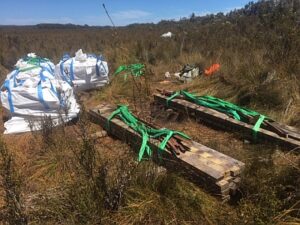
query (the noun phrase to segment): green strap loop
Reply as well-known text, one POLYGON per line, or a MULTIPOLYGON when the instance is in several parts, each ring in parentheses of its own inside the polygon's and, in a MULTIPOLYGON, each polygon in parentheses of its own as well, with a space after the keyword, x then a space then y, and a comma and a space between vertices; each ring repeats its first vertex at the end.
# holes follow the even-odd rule
POLYGON ((21 72, 24 72, 29 71, 34 69, 41 68, 38 66, 34 66, 26 68, 22 69, 18 69, 20 68, 17 69, 21 72))
POLYGON ((118 109, 114 111, 107 120, 107 128, 109 131, 110 127, 110 122, 116 115, 120 113, 120 109, 118 109))
POLYGON ((147 154, 150 158, 152 155, 152 151, 149 145, 149 142, 150 138, 155 139, 157 139, 161 137, 164 137, 163 141, 161 142, 159 146, 159 150, 161 151, 165 150, 166 146, 171 137, 176 134, 184 138, 189 139, 189 137, 185 134, 180 132, 167 129, 166 128, 162 129, 155 129, 150 127, 146 125, 140 121, 135 117, 134 117, 128 109, 128 107, 124 105, 119 105, 117 109, 110 115, 107 121, 108 123, 107 125, 109 130, 109 124, 112 119, 117 116, 125 123, 135 131, 141 135, 142 137, 142 143, 139 152, 138 157, 138 161, 142 160, 144 155, 147 154))
POLYGON ((264 115, 260 115, 259 119, 257 121, 253 127, 253 130, 255 133, 259 131, 261 125, 265 119, 266 117, 264 115))
POLYGON ((159 148, 162 152, 165 148, 167 144, 170 139, 174 134, 173 130, 172 132, 171 130, 160 144, 159 147, 159 148))
POLYGON ((24 61, 28 64, 33 66, 26 68, 22 68, 24 69, 17 68, 20 72, 24 72, 39 68, 41 68, 41 63, 49 63, 50 61, 50 60, 46 58, 36 57, 26 57, 25 59, 24 57, 24 61))
POLYGON ((25 61, 29 64, 37 66, 40 66, 41 63, 50 62, 50 60, 46 58, 36 57, 27 57, 26 56, 25 61))
POLYGON ((169 106, 169 102, 181 94, 181 93, 182 92, 178 91, 176 92, 168 98, 167 99, 166 103, 168 107, 169 106))
POLYGON ((122 72, 128 72, 124 74, 124 78, 126 81, 128 74, 129 74, 133 75, 131 76, 139 77, 144 75, 144 71, 145 65, 143 64, 132 64, 128 65, 123 65, 119 66, 114 75, 117 75, 122 72))
POLYGON ((143 130, 141 131, 142 139, 142 144, 140 148, 138 159, 138 161, 141 161, 146 150, 147 153, 149 157, 150 156, 152 155, 152 154, 151 150, 147 143, 148 143, 149 137, 147 133, 143 130))

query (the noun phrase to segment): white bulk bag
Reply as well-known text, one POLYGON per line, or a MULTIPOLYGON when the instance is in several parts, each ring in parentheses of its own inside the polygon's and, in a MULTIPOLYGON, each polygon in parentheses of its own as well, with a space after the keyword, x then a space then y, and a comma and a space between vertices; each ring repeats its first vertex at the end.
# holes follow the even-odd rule
POLYGON ((80 90, 87 90, 96 88, 101 87, 105 85, 109 82, 108 73, 109 73, 108 66, 107 62, 103 60, 103 56, 98 56, 86 54, 83 53, 81 49, 77 51, 75 57, 71 58, 69 55, 65 55, 58 65, 56 65, 55 72, 56 77, 63 80, 67 82, 74 87, 75 91, 80 90))
POLYGON ((17 61, 24 64, 16 63, 19 67, 8 75, 1 88, 1 102, 3 107, 10 111, 11 119, 4 124, 5 130, 4 134, 13 133, 17 133, 40 129, 40 121, 44 119, 45 115, 52 118, 55 124, 68 121, 76 117, 80 109, 74 96, 72 87, 66 82, 61 80, 57 80, 51 70, 52 65, 47 63, 42 66, 42 64, 38 64, 33 67, 31 63, 26 63, 26 59, 17 61))
POLYGON ((171 38, 173 35, 173 33, 169 32, 165 33, 160 36, 163 38, 171 38))

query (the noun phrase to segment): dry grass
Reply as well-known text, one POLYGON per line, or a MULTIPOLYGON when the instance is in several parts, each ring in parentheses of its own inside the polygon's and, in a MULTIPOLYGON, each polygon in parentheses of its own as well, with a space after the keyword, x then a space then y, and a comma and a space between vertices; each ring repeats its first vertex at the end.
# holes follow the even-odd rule
MULTIPOLYGON (((88 122, 83 114, 80 121, 75 125, 44 130, 40 133, 5 136, 3 138, 10 156, 14 162, 11 166, 14 176, 15 192, 24 206, 21 211, 15 208, 10 209, 27 217, 30 224, 295 224, 299 223, 300 157, 295 150, 287 152, 273 145, 247 143, 238 135, 218 130, 214 130, 187 118, 181 123, 157 120, 156 122, 162 126, 183 131, 197 141, 246 163, 240 193, 242 200, 230 204, 224 204, 201 189, 174 173, 163 171, 148 161, 136 163, 136 155, 128 146, 110 137, 104 137, 96 140, 90 135, 101 128, 88 122)), ((29 52, 35 52, 39 55, 49 57, 56 63, 66 50, 71 53, 82 47, 86 52, 103 53, 108 60, 112 72, 120 65, 139 62, 145 63, 147 68, 145 78, 134 80, 130 77, 126 80, 121 76, 112 77, 111 83, 101 90, 82 95, 82 104, 87 108, 93 107, 103 102, 128 104, 138 114, 148 119, 151 97, 156 88, 174 90, 185 89, 201 94, 210 94, 252 108, 277 120, 295 126, 300 126, 300 94, 299 73, 300 31, 289 11, 280 13, 275 9, 271 12, 264 12, 265 16, 231 16, 223 18, 208 18, 198 23, 183 21, 177 24, 171 23, 123 28, 118 30, 118 35, 112 35, 111 29, 68 29, 0 28, 0 67, 1 79, 5 76, 19 57, 29 52), (202 69, 218 61, 221 65, 221 71, 211 77, 198 77, 190 84, 182 84, 173 79, 167 83, 162 83, 166 71, 173 73, 178 71, 186 63, 201 65, 202 69), (167 40, 159 39, 159 35, 167 30, 177 34, 174 39, 167 40)), ((1 216, 8 215, 6 209, 13 204, 4 196, 10 189, 1 182, 0 202, 1 216)), ((2 157, 0 161, 3 166, 6 159, 2 157)))

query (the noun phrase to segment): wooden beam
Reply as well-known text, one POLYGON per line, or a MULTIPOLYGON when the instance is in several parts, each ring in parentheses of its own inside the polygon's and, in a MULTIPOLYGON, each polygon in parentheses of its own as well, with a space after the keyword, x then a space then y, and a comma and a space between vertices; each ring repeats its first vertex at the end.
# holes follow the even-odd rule
MULTIPOLYGON (((198 105, 181 98, 177 98, 173 99, 167 103, 168 96, 161 94, 154 94, 154 102, 166 107, 183 113, 198 120, 210 125, 227 130, 231 130, 236 131, 243 134, 249 138, 253 138, 253 126, 249 124, 239 121, 215 110, 198 105)), ((267 130, 261 127, 257 133, 255 141, 267 140, 272 143, 276 143, 284 147, 289 148, 294 148, 300 146, 300 141, 295 138, 289 138, 291 137, 295 137, 297 136, 294 131, 293 133, 289 132, 290 136, 289 135, 281 136, 271 130, 267 130)), ((275 123, 271 123, 274 129, 275 129, 275 123)))
MULTIPOLYGON (((167 149, 160 154, 158 149, 159 141, 150 138, 149 145, 153 151, 153 160, 157 163, 165 167, 170 170, 175 172, 204 187, 209 191, 225 200, 229 200, 232 193, 236 191, 240 182, 240 176, 245 164, 230 157, 205 146, 195 142, 187 140, 181 142, 188 150, 175 156, 172 152, 167 149)), ((113 136, 129 144, 137 151, 139 150, 142 139, 140 135, 119 119, 115 118, 110 121, 108 126, 108 118, 115 109, 116 108, 109 105, 102 105, 94 109, 89 111, 90 119, 101 126, 106 130, 108 134, 113 136)))

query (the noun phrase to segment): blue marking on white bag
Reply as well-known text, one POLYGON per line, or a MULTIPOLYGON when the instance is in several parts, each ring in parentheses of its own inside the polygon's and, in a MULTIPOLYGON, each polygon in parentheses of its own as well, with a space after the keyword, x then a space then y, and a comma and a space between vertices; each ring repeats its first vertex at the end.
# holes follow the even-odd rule
POLYGON ((8 92, 8 100, 11 113, 14 113, 14 108, 12 100, 12 95, 10 87, 10 80, 6 80, 3 85, 3 88, 4 86, 7 90, 8 92))
POLYGON ((71 58, 70 57, 68 54, 65 54, 62 59, 60 65, 60 70, 63 80, 65 81, 70 85, 71 85, 71 81, 68 79, 66 73, 65 75, 64 67, 64 63, 71 58))
POLYGON ((72 59, 70 66, 70 78, 72 82, 74 79, 74 60, 72 59))
POLYGON ((96 66, 96 74, 99 78, 100 76, 100 69, 98 63, 100 59, 101 58, 97 57, 96 66))
POLYGON ((42 81, 40 81, 37 87, 39 101, 44 105, 45 109, 47 109, 48 111, 49 107, 48 105, 45 101, 43 95, 42 85, 42 81))

